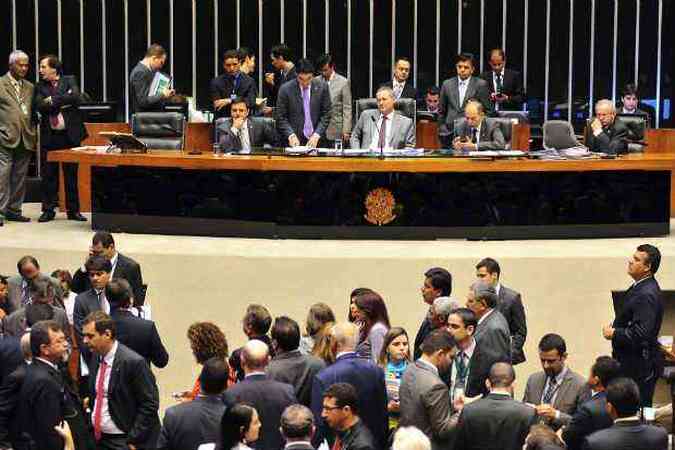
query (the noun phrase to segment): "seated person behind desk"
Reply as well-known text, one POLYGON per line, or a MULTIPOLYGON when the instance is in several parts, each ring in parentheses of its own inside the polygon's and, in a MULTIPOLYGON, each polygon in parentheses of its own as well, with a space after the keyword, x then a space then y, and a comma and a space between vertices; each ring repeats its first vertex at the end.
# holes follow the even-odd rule
POLYGON ((231 116, 230 108, 233 100, 236 98, 243 98, 247 103, 248 109, 253 110, 256 105, 256 92, 255 81, 251 77, 240 70, 240 53, 236 50, 229 50, 225 52, 223 62, 224 74, 212 80, 210 87, 214 111, 214 119, 231 116))
POLYGON ((595 116, 586 129, 585 136, 585 144, 591 151, 612 154, 621 154, 628 152, 627 145, 628 129, 624 123, 619 120, 615 120, 616 116, 616 110, 612 101, 606 99, 602 99, 597 102, 595 106, 595 116))
POLYGON ((231 121, 226 121, 218 125, 218 133, 220 146, 223 151, 238 151, 244 153, 249 153, 253 147, 261 147, 267 145, 274 146, 277 142, 277 137, 274 128, 269 121, 259 118, 249 117, 249 111, 246 100, 239 98, 235 98, 231 104, 231 121))
POLYGON ((350 143, 352 149, 369 149, 373 150, 386 149, 401 149, 406 147, 414 148, 416 144, 415 128, 413 121, 394 110, 394 93, 390 87, 383 86, 379 88, 376 95, 379 110, 369 109, 362 112, 358 121, 352 132, 350 143))
POLYGON ((478 151, 489 150, 501 150, 505 149, 506 145, 505 139, 501 130, 499 123, 486 117, 485 111, 483 106, 478 100, 469 100, 465 107, 465 121, 455 125, 454 132, 453 149, 458 150, 478 151))

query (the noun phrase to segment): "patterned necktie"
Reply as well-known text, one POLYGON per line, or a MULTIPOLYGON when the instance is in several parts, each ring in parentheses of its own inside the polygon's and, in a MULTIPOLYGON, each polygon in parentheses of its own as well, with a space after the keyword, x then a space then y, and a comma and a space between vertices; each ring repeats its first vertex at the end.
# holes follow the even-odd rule
POLYGON ((556 377, 550 377, 549 379, 549 383, 548 388, 545 393, 542 399, 542 403, 547 404, 551 404, 551 402, 557 390, 557 381, 556 377))
MULTIPOLYGON (((58 113, 54 114, 50 114, 49 117, 50 124, 53 129, 58 127, 59 124, 58 113)), ((51 82, 51 94, 52 98, 53 98, 57 91, 58 82, 59 81, 55 80, 51 82)))
POLYGON ((496 92, 497 94, 501 93, 502 89, 502 75, 503 74, 500 73, 496 74, 496 92))
POLYGON ((382 118, 382 123, 380 129, 378 143, 378 147, 379 149, 383 149, 385 147, 386 141, 387 116, 383 115, 382 118))
POLYGON ((476 128, 472 128, 471 135, 471 142, 473 143, 477 143, 478 131, 478 129, 476 128))
POLYGON ((462 105, 463 107, 466 94, 467 86, 467 81, 465 80, 460 80, 459 85, 459 103, 461 107, 462 105))
POLYGON ((246 152, 250 152, 251 148, 249 137, 248 128, 247 130, 246 122, 241 128, 239 131, 239 136, 241 144, 241 149, 246 152))
POLYGON ((466 383, 467 369, 465 358, 466 355, 462 350, 459 354, 456 360, 457 384, 459 386, 464 387, 466 383))
POLYGON ((94 415, 94 434, 97 441, 101 440, 102 433, 101 431, 102 407, 105 395, 105 379, 108 366, 104 359, 102 360, 99 369, 99 376, 96 385, 96 399, 94 415))
POLYGON ((23 281, 22 284, 21 302, 22 306, 24 306, 28 305, 31 301, 30 302, 29 288, 29 284, 27 281, 23 281))
POLYGON ((394 97, 396 100, 400 99, 402 92, 403 88, 403 84, 399 83, 395 86, 394 91, 394 97))
POLYGON ((309 87, 302 89, 302 93, 304 114, 304 123, 303 132, 304 136, 308 139, 313 135, 314 130, 311 117, 310 102, 310 94, 309 87))

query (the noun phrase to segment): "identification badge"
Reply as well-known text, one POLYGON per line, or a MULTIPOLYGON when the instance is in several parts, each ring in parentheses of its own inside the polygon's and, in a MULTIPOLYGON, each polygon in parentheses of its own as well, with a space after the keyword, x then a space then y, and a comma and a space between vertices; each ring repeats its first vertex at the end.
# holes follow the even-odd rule
POLYGON ((233 102, 237 97, 237 95, 233 93, 233 94, 230 95, 230 98, 233 102))
POLYGON ((27 104, 21 103, 20 106, 22 111, 24 115, 28 115, 28 109, 26 105, 27 104))

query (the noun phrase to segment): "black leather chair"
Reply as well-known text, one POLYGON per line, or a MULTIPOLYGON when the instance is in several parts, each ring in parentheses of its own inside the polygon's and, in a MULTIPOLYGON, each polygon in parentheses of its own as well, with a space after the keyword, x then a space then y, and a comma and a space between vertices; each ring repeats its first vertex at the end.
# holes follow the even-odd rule
POLYGON ((166 149, 182 151, 184 147, 184 141, 186 122, 185 118, 182 114, 173 112, 145 112, 132 114, 132 132, 134 136, 143 142, 151 149, 166 149))
MULTIPOLYGON (((403 115, 415 121, 416 117, 417 105, 415 99, 403 98, 405 99, 400 99, 395 102, 394 109, 403 115)), ((355 117, 358 119, 363 111, 371 109, 377 109, 377 98, 365 98, 356 100, 356 106, 355 117)))
MULTIPOLYGON (((224 117, 216 120, 214 124, 214 136, 215 142, 220 142, 220 134, 224 124, 231 126, 232 117, 224 117)), ((259 121, 263 123, 269 123, 272 128, 276 130, 276 122, 274 118, 268 117, 253 117, 249 116, 247 120, 255 121, 259 121)), ((275 143, 276 146, 278 143, 275 143)))
POLYGON ((615 120, 619 120, 625 124, 629 130, 628 147, 629 153, 638 153, 643 152, 646 145, 644 141, 645 137, 645 133, 648 126, 648 117, 643 115, 618 114, 615 120))
MULTIPOLYGON (((505 140, 505 149, 510 149, 512 136, 512 131, 513 123, 512 119, 508 118, 494 117, 486 117, 485 120, 487 120, 498 123, 499 125, 505 140)), ((462 127, 466 120, 464 117, 460 117, 454 120, 455 127, 462 127)))

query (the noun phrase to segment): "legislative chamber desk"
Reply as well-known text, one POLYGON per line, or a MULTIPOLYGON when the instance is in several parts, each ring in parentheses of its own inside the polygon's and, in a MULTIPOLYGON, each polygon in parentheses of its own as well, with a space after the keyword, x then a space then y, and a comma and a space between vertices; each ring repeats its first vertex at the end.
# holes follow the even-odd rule
POLYGON ((92 228, 135 233, 281 238, 430 239, 444 238, 501 239, 653 236, 669 234, 671 191, 675 154, 665 153, 630 155, 615 159, 548 161, 520 158, 501 159, 423 156, 408 158, 293 156, 270 154, 216 156, 206 152, 196 155, 157 150, 144 154, 116 154, 88 149, 49 152, 49 160, 63 162, 76 162, 90 170, 92 228))

